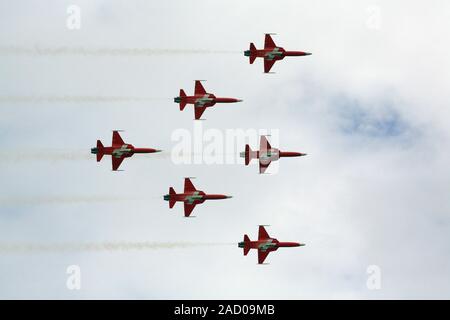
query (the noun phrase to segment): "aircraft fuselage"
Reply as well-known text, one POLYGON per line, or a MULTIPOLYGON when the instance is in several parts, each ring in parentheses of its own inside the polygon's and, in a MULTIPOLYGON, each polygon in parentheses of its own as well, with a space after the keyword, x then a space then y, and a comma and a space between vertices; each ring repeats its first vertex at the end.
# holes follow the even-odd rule
POLYGON ((181 97, 176 97, 174 101, 179 104, 182 101, 187 104, 193 104, 198 107, 209 107, 213 106, 217 103, 232 103, 239 102, 243 101, 241 99, 222 97, 217 97, 213 94, 209 93, 205 93, 205 94, 181 97))
POLYGON ((230 198, 232 197, 220 194, 207 194, 202 191, 198 190, 190 192, 173 194, 168 194, 164 196, 164 200, 169 201, 186 202, 190 204, 198 204, 202 203, 206 200, 217 200, 230 198))
POLYGON ((295 247, 302 246, 304 245, 296 242, 280 242, 276 239, 272 238, 269 239, 267 239, 255 241, 239 242, 238 247, 242 248, 247 247, 251 249, 256 249, 264 251, 276 251, 278 248, 283 247, 295 247))
POLYGON ((290 56, 302 56, 309 55, 311 54, 306 52, 300 51, 286 51, 284 48, 280 47, 273 47, 275 48, 259 49, 255 50, 251 51, 252 50, 246 50, 244 53, 245 56, 252 56, 256 57, 263 58, 266 60, 281 60, 285 58, 283 57, 290 56))
MULTIPOLYGON (((107 147, 103 147, 101 151, 103 155, 110 155, 116 158, 129 157, 136 153, 153 153, 158 151, 160 151, 155 149, 149 148, 135 148, 133 145, 129 144, 122 144, 124 145, 119 145, 107 147)), ((96 147, 92 148, 91 149, 91 154, 95 154, 99 153, 99 149, 96 147)))

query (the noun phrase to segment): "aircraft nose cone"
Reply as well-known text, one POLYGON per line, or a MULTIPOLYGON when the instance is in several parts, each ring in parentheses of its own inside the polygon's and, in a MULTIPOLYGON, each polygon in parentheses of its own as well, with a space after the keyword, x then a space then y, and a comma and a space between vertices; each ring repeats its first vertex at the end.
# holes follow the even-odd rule
POLYGON ((308 154, 305 153, 297 152, 293 152, 292 151, 291 156, 305 156, 308 154))
POLYGON ((305 52, 304 55, 312 55, 312 53, 305 52))
POLYGON ((225 196, 226 199, 232 198, 234 196, 225 196))
POLYGON ((299 244, 299 246, 305 246, 305 244, 299 244))

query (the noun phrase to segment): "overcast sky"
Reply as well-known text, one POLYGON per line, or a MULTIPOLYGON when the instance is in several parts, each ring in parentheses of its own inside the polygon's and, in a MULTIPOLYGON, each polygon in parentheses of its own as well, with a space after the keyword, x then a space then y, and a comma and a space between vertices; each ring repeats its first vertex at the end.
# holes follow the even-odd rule
POLYGON ((186 299, 227 298, 247 299, 370 298, 450 298, 450 199, 449 195, 450 117, 450 3, 446 1, 257 1, 21 1, 0 1, 0 246, 51 245, 114 242, 205 243, 209 246, 119 251, 0 251, 0 298, 122 298, 129 299, 176 298, 186 299), (259 176, 257 165, 176 165, 169 153, 176 143, 170 139, 176 129, 194 130, 192 105, 181 112, 173 100, 180 88, 192 94, 195 79, 206 79, 205 89, 216 94, 244 99, 243 103, 217 106, 204 113, 203 130, 216 129, 225 134, 227 129, 279 130, 277 148, 308 153, 307 157, 280 160, 277 174, 259 176), (109 146, 113 129, 123 129, 122 138, 133 145, 166 150, 160 155, 137 155, 124 161, 121 172, 112 172, 109 155, 99 164, 89 152, 98 138, 109 146), (185 219, 179 202, 171 211, 162 197, 170 186, 181 192, 185 176, 195 176, 194 185, 207 192, 233 195, 232 199, 205 203, 195 208, 195 219, 185 219), (261 49, 265 32, 275 32, 274 41, 285 49, 312 52, 312 56, 284 59, 273 67, 274 74, 264 74, 260 58, 251 66, 241 52, 252 42, 261 49), (282 241, 306 242, 306 247, 282 249, 270 254, 265 265, 257 265, 256 251, 244 257, 237 245, 245 233, 255 240, 258 224, 269 224, 268 233, 282 241), (66 268, 74 264, 81 268, 81 290, 68 290, 66 268), (81 9, 81 29, 67 29, 67 8, 74 3, 81 9), (367 286, 367 268, 373 264, 381 270, 381 289, 371 291, 367 286), (102 102, 70 97, 104 97, 111 101, 102 102), (98 52, 99 47, 116 50, 114 55, 98 52), (51 54, 43 49, 67 48, 51 54), (146 54, 135 54, 140 49, 149 49, 146 54))

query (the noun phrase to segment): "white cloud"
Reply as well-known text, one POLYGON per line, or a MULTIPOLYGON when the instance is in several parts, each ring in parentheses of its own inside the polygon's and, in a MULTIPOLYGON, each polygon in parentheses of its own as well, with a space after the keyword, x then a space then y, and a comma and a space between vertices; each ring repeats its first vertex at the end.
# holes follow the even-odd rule
POLYGON ((170 150, 172 131, 178 128, 192 129, 192 109, 180 112, 172 100, 180 88, 192 92, 194 79, 208 79, 205 86, 213 92, 244 98, 244 103, 207 110, 205 128, 280 128, 280 148, 309 154, 299 159, 281 159, 278 175, 258 176, 256 166, 176 166, 163 156, 127 159, 122 173, 112 174, 107 157, 98 165, 94 160, 2 161, 0 193, 7 197, 120 195, 134 200, 102 203, 1 207, 0 242, 148 241, 239 242, 245 232, 255 239, 258 223, 270 224, 269 233, 281 240, 306 242, 306 247, 281 250, 268 256, 269 266, 257 266, 254 251, 245 258, 236 246, 119 253, 88 253, 5 255, 0 266, 1 298, 443 298, 448 297, 449 242, 448 157, 450 131, 447 126, 450 76, 448 58, 449 6, 446 0, 425 5, 421 2, 355 1, 287 2, 279 7, 268 1, 215 3, 204 1, 151 3, 143 0, 133 6, 119 1, 82 1, 82 29, 78 32, 65 30, 65 3, 47 5, 45 14, 37 16, 34 6, 9 5, 1 10, 0 45, 28 45, 230 50, 245 50, 251 41, 261 48, 264 32, 278 32, 275 41, 286 48, 314 52, 311 56, 277 62, 274 75, 263 75, 261 60, 250 66, 241 54, 171 55, 154 57, 2 56, 0 63, 0 95, 60 95, 155 97, 158 101, 102 104, 89 102, 75 103, 2 104, 0 124, 2 150, 85 150, 86 154, 97 138, 109 142, 111 129, 126 129, 124 139, 132 143, 170 150), (161 198, 170 185, 179 190, 184 176, 197 176, 196 186, 206 191, 233 194, 233 199, 197 206, 195 219, 182 219, 182 208, 178 204, 171 211, 161 198), (67 265, 80 264, 83 276, 82 290, 76 293, 65 288, 67 265), (382 290, 372 291, 366 289, 367 265, 379 264, 382 274, 382 290), (368 6, 379 5, 382 21, 379 30, 366 28, 368 6))

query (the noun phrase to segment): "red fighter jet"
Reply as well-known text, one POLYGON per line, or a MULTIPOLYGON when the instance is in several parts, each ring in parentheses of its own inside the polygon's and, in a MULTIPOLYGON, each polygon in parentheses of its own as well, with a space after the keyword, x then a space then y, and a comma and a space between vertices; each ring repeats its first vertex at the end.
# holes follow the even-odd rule
POLYGON ((174 103, 179 103, 180 111, 181 111, 185 108, 186 104, 194 104, 195 118, 196 120, 200 119, 202 115, 206 108, 214 106, 217 103, 231 103, 240 102, 243 100, 233 98, 229 98, 217 97, 213 94, 209 93, 208 94, 202 85, 200 80, 195 80, 195 89, 194 96, 187 96, 182 88, 180 92, 179 96, 174 98, 174 103))
POLYGON ((270 252, 275 251, 281 247, 293 247, 304 246, 305 244, 298 243, 294 242, 280 242, 276 239, 270 237, 264 227, 263 225, 259 226, 258 239, 257 241, 251 241, 248 235, 244 235, 244 241, 238 243, 238 247, 243 248, 243 252, 246 257, 250 249, 258 249, 258 264, 262 264, 270 252))
POLYGON ((169 208, 173 208, 173 207, 177 201, 184 202, 184 213, 185 217, 189 217, 196 205, 202 203, 206 200, 215 200, 231 198, 233 197, 220 194, 207 194, 204 192, 196 189, 189 178, 185 178, 184 187, 184 192, 179 194, 176 193, 174 189, 170 186, 169 194, 163 196, 164 200, 169 201, 169 208))
POLYGON ((265 34, 265 40, 264 49, 258 50, 253 43, 250 43, 250 49, 245 51, 244 50, 244 55, 249 57, 250 64, 254 64, 253 63, 257 57, 264 58, 264 72, 269 73, 272 67, 276 61, 284 59, 284 57, 289 56, 302 56, 311 55, 311 53, 304 52, 300 51, 286 51, 284 48, 276 46, 276 45, 272 39, 270 34, 265 34))
POLYGON ((91 153, 96 155, 97 163, 101 160, 104 155, 112 155, 112 170, 116 172, 124 159, 131 156, 136 153, 151 153, 160 152, 161 150, 154 149, 150 148, 136 148, 130 144, 126 144, 122 139, 118 131, 113 131, 112 143, 112 147, 104 147, 101 141, 97 139, 97 146, 91 149, 91 153))
POLYGON ((245 158, 245 165, 248 165, 252 159, 259 159, 260 174, 263 174, 269 166, 272 161, 276 161, 282 157, 291 157, 306 156, 306 153, 294 152, 283 152, 276 148, 272 148, 265 136, 261 136, 260 141, 260 151, 252 151, 248 143, 245 147, 245 152, 241 152, 240 155, 241 157, 245 158))

